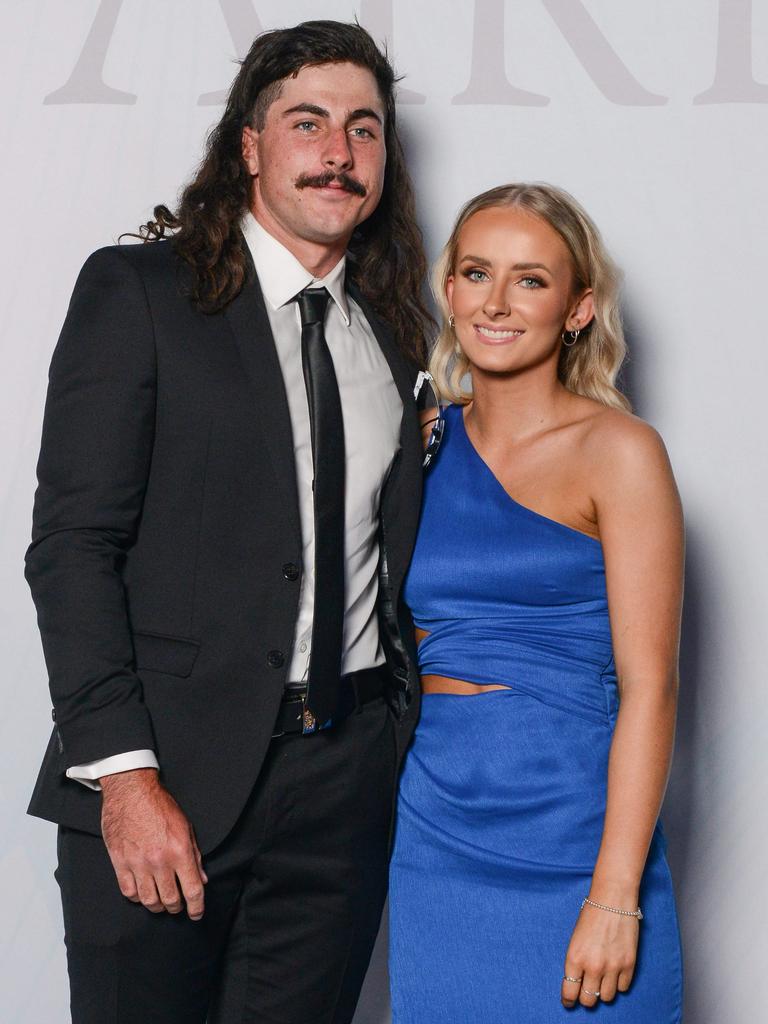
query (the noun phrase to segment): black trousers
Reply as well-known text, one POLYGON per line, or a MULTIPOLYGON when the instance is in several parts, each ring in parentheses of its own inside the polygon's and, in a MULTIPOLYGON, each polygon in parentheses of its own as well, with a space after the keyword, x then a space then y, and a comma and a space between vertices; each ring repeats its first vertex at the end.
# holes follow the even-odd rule
POLYGON ((307 736, 293 734, 275 739, 249 802, 230 836, 203 860, 208 877, 203 920, 192 923, 185 915, 153 914, 121 896, 106 849, 101 838, 62 827, 59 832, 59 864, 56 874, 62 893, 73 1024, 268 1024, 350 1024, 377 932, 386 891, 388 847, 396 772, 394 725, 385 702, 378 698, 333 729, 307 736))

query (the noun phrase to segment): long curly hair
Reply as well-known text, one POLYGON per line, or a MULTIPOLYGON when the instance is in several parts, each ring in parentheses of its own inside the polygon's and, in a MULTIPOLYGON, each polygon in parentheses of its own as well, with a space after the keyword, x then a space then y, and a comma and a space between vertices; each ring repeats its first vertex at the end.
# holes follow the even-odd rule
POLYGON ((190 298, 201 311, 212 314, 221 310, 239 294, 248 276, 249 261, 240 223, 251 202, 251 177, 242 158, 241 139, 244 126, 262 130, 269 105, 280 95, 280 83, 305 67, 346 61, 368 69, 374 75, 385 109, 386 168, 381 199, 375 212, 355 230, 349 246, 348 274, 375 312, 393 328, 402 353, 420 367, 426 363, 428 334, 434 323, 421 295, 427 269, 421 232, 416 222, 414 196, 396 126, 395 72, 385 53, 381 52, 368 32, 358 25, 319 19, 259 35, 253 43, 229 91, 224 115, 208 136, 204 157, 193 179, 184 188, 175 214, 165 204, 154 207, 153 218, 141 226, 137 235, 148 242, 170 236, 177 253, 193 270, 190 298))
POLYGON ((454 273, 460 232, 470 217, 481 210, 496 207, 514 207, 524 210, 548 223, 564 241, 571 257, 574 273, 574 293, 593 288, 594 319, 581 333, 578 343, 571 347, 561 346, 558 376, 565 387, 577 394, 592 398, 608 406, 631 410, 629 399, 617 388, 617 376, 627 353, 619 306, 620 273, 607 251, 597 227, 581 205, 565 190, 545 183, 535 182, 499 186, 470 199, 460 211, 450 237, 433 270, 432 288, 442 315, 442 327, 430 359, 430 369, 442 395, 454 402, 464 404, 471 400, 471 393, 462 388, 462 381, 470 369, 468 360, 458 345, 456 336, 449 322, 449 309, 445 291, 448 277, 454 273))

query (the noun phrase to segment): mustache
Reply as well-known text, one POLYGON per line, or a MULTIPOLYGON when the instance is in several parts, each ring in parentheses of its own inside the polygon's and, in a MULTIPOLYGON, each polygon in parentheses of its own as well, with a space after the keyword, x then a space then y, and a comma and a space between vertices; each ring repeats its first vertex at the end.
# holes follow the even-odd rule
POLYGON ((301 175, 295 182, 296 188, 301 189, 309 187, 324 187, 335 181, 339 183, 344 190, 361 197, 367 196, 367 190, 364 185, 344 172, 338 173, 328 171, 318 175, 301 175))

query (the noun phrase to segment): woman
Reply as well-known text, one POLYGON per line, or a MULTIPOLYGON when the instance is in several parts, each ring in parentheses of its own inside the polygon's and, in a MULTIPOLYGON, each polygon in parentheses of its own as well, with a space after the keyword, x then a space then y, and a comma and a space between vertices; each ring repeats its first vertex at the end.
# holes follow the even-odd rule
POLYGON ((674 899, 657 818, 668 774, 674 727, 683 552, 682 514, 666 452, 656 432, 633 415, 614 382, 625 352, 617 304, 617 276, 592 222, 570 195, 550 186, 522 184, 495 188, 465 205, 435 272, 435 289, 446 321, 429 366, 441 391, 455 403, 445 408, 442 443, 427 476, 422 521, 405 592, 416 626, 424 695, 419 726, 402 775, 390 894, 392 999, 395 1024, 540 1024, 597 1017, 618 1024, 675 1024, 681 1020, 681 961, 674 899), (472 394, 461 388, 469 372, 472 394))

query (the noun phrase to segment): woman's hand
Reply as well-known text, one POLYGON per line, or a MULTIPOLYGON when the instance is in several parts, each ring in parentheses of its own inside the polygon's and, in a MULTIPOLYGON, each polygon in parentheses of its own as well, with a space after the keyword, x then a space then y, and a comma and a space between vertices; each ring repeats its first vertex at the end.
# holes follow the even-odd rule
POLYGON ((581 983, 563 980, 561 988, 561 999, 564 1006, 571 1009, 578 1002, 585 1006, 595 1006, 599 996, 589 993, 599 993, 600 1001, 609 1002, 613 1000, 617 991, 624 992, 629 989, 635 966, 640 926, 638 918, 616 914, 586 904, 582 909, 571 938, 566 957, 564 975, 572 979, 581 979, 581 983))

